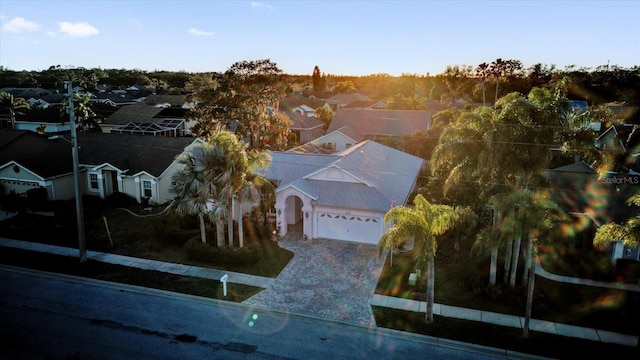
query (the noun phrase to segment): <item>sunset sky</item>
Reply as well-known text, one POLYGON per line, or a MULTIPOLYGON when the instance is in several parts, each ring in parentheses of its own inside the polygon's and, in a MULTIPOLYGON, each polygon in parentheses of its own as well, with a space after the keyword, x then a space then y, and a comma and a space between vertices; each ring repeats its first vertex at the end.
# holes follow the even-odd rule
POLYGON ((448 65, 476 65, 499 58, 521 60, 525 67, 540 63, 562 69, 570 65, 589 68, 610 64, 627 68, 640 65, 640 1, 506 1, 252 1, 168 0, 117 1, 96 0, 54 1, 0 0, 0 66, 13 70, 43 70, 55 65, 68 66, 199 72, 224 71, 237 61, 271 59, 287 74, 311 74, 315 64, 326 74, 345 75, 392 74, 441 74, 448 65))

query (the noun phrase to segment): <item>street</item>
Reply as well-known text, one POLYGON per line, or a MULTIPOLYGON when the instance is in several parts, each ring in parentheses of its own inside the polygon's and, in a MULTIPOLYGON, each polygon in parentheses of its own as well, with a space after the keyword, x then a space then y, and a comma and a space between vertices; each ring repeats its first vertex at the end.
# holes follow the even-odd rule
POLYGON ((436 339, 383 330, 375 331, 282 313, 255 310, 245 305, 111 283, 0 266, 0 326, 2 358, 13 359, 411 359, 484 359, 507 358, 505 351, 498 350, 481 353, 438 344, 436 339))

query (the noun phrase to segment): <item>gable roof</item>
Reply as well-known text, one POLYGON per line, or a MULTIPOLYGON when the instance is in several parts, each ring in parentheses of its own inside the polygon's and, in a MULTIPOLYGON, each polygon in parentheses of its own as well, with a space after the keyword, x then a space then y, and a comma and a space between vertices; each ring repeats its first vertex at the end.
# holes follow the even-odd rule
POLYGON ((410 135, 418 131, 426 131, 430 128, 431 122, 431 112, 420 110, 383 110, 361 109, 346 109, 342 108, 337 110, 332 121, 328 128, 327 132, 341 129, 348 126, 354 134, 359 134, 355 140, 361 140, 378 136, 399 136, 410 135))
POLYGON ((286 115, 292 122, 292 125, 289 127, 293 130, 307 130, 322 127, 324 123, 320 120, 315 117, 309 117, 298 113, 294 111, 282 111, 282 113, 286 115))
POLYGON ((334 95, 326 100, 331 104, 337 104, 341 106, 347 105, 356 101, 368 101, 372 99, 368 96, 358 92, 352 93, 341 93, 334 95))
POLYGON ((400 205, 406 203, 423 164, 423 160, 414 156, 372 141, 365 141, 339 153, 330 155, 306 154, 291 152, 270 152, 272 159, 270 166, 262 170, 265 177, 278 183, 277 192, 289 187, 293 187, 314 198, 317 205, 350 208, 386 212, 393 200, 400 205), (349 181, 333 181, 329 179, 322 179, 312 174, 318 174, 328 169, 345 173, 349 181))
POLYGON ((59 175, 71 173, 73 170, 71 145, 63 140, 49 140, 48 136, 29 131, 13 130, 3 130, 0 136, 0 166, 4 166, 8 163, 13 162, 19 164, 30 171, 44 179, 59 175))
POLYGON ((315 109, 320 107, 324 107, 327 103, 326 101, 302 96, 290 96, 285 98, 281 101, 279 105, 279 109, 283 111, 291 110, 297 107, 305 105, 310 107, 311 109, 315 109))
MULTIPOLYGON (((81 166, 98 166, 110 164, 132 176, 143 171, 157 178, 165 171, 178 155, 182 153, 185 147, 198 140, 192 137, 159 137, 139 135, 127 135, 79 132, 78 136, 79 154, 79 162, 81 166)), ((65 139, 49 139, 48 136, 29 131, 5 130, 0 132, 0 166, 14 161, 41 177, 46 178, 73 172, 71 144, 65 139)))

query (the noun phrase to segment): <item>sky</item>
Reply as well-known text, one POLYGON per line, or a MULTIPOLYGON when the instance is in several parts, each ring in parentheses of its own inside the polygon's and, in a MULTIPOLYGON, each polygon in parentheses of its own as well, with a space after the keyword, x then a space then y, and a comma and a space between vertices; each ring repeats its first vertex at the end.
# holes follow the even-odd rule
POLYGON ((0 0, 0 66, 12 70, 45 70, 52 66, 114 69, 129 69, 198 72, 223 72, 237 62, 270 59, 286 74, 311 74, 316 65, 323 74, 360 76, 382 73, 398 76, 402 74, 436 75, 444 72, 447 66, 462 65, 474 66, 500 58, 520 60, 526 68, 538 63, 563 69, 569 66, 592 69, 610 64, 625 68, 640 65, 640 1, 552 0, 522 1, 514 0, 414 1, 304 1, 120 0, 82 0, 58 1, 0 0))

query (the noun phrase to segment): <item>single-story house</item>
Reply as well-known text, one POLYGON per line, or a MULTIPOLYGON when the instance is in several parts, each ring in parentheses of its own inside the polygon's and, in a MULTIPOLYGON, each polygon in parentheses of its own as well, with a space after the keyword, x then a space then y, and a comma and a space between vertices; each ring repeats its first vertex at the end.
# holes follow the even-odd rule
POLYGON ((331 110, 331 108, 326 101, 320 100, 314 98, 310 98, 302 96, 290 96, 283 99, 279 104, 278 110, 283 111, 292 111, 308 117, 316 116, 315 110, 322 107, 331 110))
MULTIPOLYGON (((196 141, 202 141, 192 137, 161 137, 79 132, 78 136, 79 156, 80 193, 105 198, 116 192, 127 194, 140 202, 144 200, 161 204, 171 201, 174 197, 170 194, 171 176, 181 167, 174 160, 189 145, 196 141)), ((49 200, 68 200, 74 198, 72 147, 69 139, 60 135, 54 138, 28 131, 4 130, 0 132, 0 181, 6 194, 12 190, 18 193, 24 193, 30 189, 41 187, 47 189, 49 200)))
POLYGON ((289 230, 297 226, 301 228, 305 238, 314 239, 324 238, 376 244, 386 228, 383 222, 384 215, 394 203, 400 205, 408 203, 424 161, 419 158, 373 141, 364 141, 336 154, 309 154, 293 152, 270 152, 272 160, 269 166, 261 171, 265 177, 276 184, 276 222, 279 226, 280 236, 284 236, 289 230))

